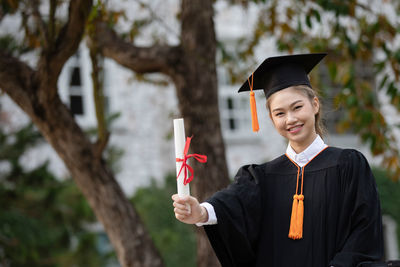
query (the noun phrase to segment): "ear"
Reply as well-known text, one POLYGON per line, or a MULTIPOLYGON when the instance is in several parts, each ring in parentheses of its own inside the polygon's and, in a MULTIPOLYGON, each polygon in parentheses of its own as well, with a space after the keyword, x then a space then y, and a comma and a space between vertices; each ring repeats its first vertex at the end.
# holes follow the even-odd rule
POLYGON ((315 116, 319 111, 320 109, 320 105, 318 97, 314 97, 312 101, 312 104, 315 116))

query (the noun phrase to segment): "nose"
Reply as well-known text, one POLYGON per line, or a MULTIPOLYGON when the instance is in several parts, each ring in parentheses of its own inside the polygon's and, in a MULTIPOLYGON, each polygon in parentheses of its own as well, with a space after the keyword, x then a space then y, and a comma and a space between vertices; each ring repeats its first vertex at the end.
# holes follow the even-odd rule
POLYGON ((292 112, 288 112, 286 122, 289 125, 291 125, 297 122, 297 118, 296 117, 292 112))

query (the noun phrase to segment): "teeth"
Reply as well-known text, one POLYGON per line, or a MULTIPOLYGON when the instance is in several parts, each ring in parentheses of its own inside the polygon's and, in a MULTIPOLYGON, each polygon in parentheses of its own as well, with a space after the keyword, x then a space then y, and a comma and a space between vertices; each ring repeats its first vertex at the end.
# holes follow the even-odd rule
POLYGON ((298 125, 298 126, 293 127, 289 129, 290 132, 294 131, 300 128, 301 126, 302 128, 302 125, 298 125))

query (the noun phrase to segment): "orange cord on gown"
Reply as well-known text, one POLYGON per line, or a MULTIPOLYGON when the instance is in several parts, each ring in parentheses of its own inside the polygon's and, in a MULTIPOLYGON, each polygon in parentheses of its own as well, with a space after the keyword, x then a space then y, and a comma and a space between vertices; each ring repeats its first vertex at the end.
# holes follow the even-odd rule
POLYGON ((327 148, 327 147, 322 150, 309 161, 301 168, 286 154, 287 158, 298 168, 297 174, 296 193, 293 197, 292 211, 291 215, 290 226, 288 237, 295 240, 303 238, 303 232, 304 210, 304 197, 303 192, 304 174, 304 170, 307 164, 311 162, 318 155, 327 148), (298 187, 299 181, 300 171, 301 169, 301 187, 300 194, 298 194, 298 187))
POLYGON ((250 89, 250 106, 251 110, 252 126, 253 131, 255 132, 259 131, 259 126, 257 112, 255 96, 255 94, 253 91, 253 79, 254 73, 252 73, 251 78, 251 82, 250 82, 249 78, 248 81, 250 89))

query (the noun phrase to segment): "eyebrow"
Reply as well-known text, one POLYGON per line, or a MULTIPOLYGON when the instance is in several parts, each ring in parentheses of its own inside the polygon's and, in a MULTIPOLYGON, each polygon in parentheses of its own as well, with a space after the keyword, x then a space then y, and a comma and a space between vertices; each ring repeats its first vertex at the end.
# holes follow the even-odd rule
MULTIPOLYGON (((297 100, 295 101, 289 105, 291 107, 297 104, 298 103, 304 101, 302 100, 297 100)), ((277 108, 273 110, 271 111, 273 112, 283 110, 283 108, 277 108)))

